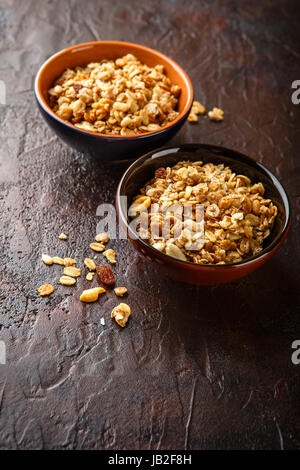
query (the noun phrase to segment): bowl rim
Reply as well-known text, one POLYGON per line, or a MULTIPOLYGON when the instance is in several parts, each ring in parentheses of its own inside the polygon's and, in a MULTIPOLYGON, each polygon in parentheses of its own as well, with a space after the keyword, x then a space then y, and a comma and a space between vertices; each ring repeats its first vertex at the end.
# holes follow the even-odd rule
POLYGON ((275 249, 285 237, 291 226, 291 204, 286 191, 283 186, 272 172, 266 167, 252 158, 236 150, 221 146, 208 144, 192 143, 185 143, 177 145, 162 147, 148 152, 132 163, 127 169, 120 180, 117 190, 116 196, 117 210, 128 232, 144 246, 152 251, 154 255, 158 254, 170 261, 171 260, 183 266, 194 266, 195 269, 228 269, 251 264, 260 258, 262 258, 275 249), (217 149, 219 151, 232 152, 235 156, 244 158, 256 166, 261 170, 266 173, 278 191, 285 207, 286 215, 284 227, 271 244, 262 250, 259 254, 238 262, 222 264, 199 264, 189 261, 185 261, 174 258, 154 248, 140 237, 132 228, 128 223, 126 213, 126 218, 121 207, 119 197, 123 186, 128 177, 133 170, 138 167, 148 159, 160 152, 177 153, 175 152, 190 151, 192 154, 192 149, 201 148, 213 151, 217 149))
POLYGON ((39 104, 43 109, 47 113, 58 122, 79 133, 85 135, 91 135, 96 136, 110 140, 141 140, 152 135, 159 135, 163 133, 186 118, 191 108, 193 101, 193 87, 190 79, 188 75, 178 63, 165 54, 159 51, 140 44, 123 41, 106 40, 104 41, 92 41, 73 45, 63 49, 50 56, 40 67, 36 75, 34 83, 34 90, 36 98, 39 104), (156 56, 161 57, 165 60, 183 77, 188 93, 188 98, 182 112, 172 121, 159 130, 145 133, 134 136, 108 135, 81 129, 70 123, 62 119, 54 113, 42 95, 40 81, 42 74, 46 71, 49 64, 59 56, 67 53, 71 53, 76 49, 85 48, 87 49, 100 44, 107 44, 123 45, 133 47, 139 50, 145 50, 156 56))

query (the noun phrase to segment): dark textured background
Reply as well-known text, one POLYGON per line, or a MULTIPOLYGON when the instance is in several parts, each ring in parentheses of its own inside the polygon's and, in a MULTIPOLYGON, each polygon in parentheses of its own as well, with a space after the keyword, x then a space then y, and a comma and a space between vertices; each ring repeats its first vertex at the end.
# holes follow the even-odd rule
POLYGON ((299 182, 300 108, 291 103, 291 82, 300 78, 299 1, 241 1, 64 1, 10 1, 0 0, 0 77, 7 85, 7 106, 0 106, 0 225, 1 229, 0 338, 7 343, 7 366, 0 365, 0 448, 171 449, 300 449, 299 384, 300 367, 291 363, 291 341, 300 338, 299 313, 299 211, 300 201, 299 182), (34 100, 33 85, 34 76, 42 62, 56 51, 76 43, 100 39, 128 40, 157 48, 179 62, 192 78, 196 97, 209 108, 217 105, 225 110, 225 121, 219 125, 201 117, 199 125, 186 124, 174 142, 202 142, 222 145, 243 151, 269 167, 287 188, 294 210, 293 227, 283 248, 266 266, 240 281, 218 287, 197 287, 183 285, 157 275, 149 262, 139 258, 125 240, 112 243, 118 253, 117 279, 128 287, 132 316, 126 329, 122 330, 108 318, 118 299, 111 292, 93 305, 83 305, 78 299, 80 291, 89 284, 83 276, 75 289, 58 286, 60 266, 46 267, 41 261, 41 252, 64 256, 68 254, 80 261, 87 254, 96 229, 96 207, 103 202, 113 202, 117 184, 126 166, 103 167, 86 155, 78 154, 60 142, 41 119, 34 100), (47 280, 58 287, 49 299, 37 296, 36 288, 47 280), (70 236, 64 243, 56 237, 62 230, 70 236), (103 315, 107 325, 99 324, 103 315))

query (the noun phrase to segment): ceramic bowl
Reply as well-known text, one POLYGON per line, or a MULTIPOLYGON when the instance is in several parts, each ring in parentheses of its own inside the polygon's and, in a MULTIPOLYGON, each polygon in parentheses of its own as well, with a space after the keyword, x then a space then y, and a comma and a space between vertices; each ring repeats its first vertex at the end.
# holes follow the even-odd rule
POLYGON ((165 143, 177 133, 187 119, 193 100, 193 91, 190 79, 183 69, 173 60, 160 52, 138 44, 116 41, 98 41, 80 44, 67 48, 50 57, 41 67, 36 76, 35 83, 35 94, 40 111, 46 122, 62 140, 72 147, 82 152, 88 152, 103 161, 110 161, 134 158, 165 143), (79 65, 84 66, 91 62, 98 62, 104 59, 115 59, 129 53, 135 55, 140 61, 151 67, 160 64, 164 66, 167 75, 173 83, 180 86, 181 90, 178 105, 179 114, 176 119, 158 131, 150 132, 135 136, 110 136, 94 132, 82 130, 70 123, 59 118, 51 109, 48 102, 48 91, 54 82, 66 68, 73 68, 79 65))
POLYGON ((129 167, 122 178, 117 191, 116 203, 120 222, 134 248, 160 271, 174 279, 194 284, 204 285, 224 283, 229 282, 247 275, 260 267, 274 255, 283 243, 290 227, 290 204, 284 188, 274 175, 265 167, 251 158, 236 151, 217 146, 201 144, 186 144, 181 146, 164 148, 148 153, 137 160, 129 167), (139 237, 130 225, 127 213, 127 207, 129 207, 134 196, 138 194, 141 187, 152 178, 156 169, 162 167, 173 166, 180 160, 202 161, 206 163, 223 164, 230 167, 236 174, 243 174, 249 177, 253 183, 261 181, 265 188, 265 195, 272 200, 278 208, 278 213, 270 235, 265 241, 262 252, 257 255, 239 262, 225 265, 202 265, 175 259, 153 248, 145 241, 139 237))

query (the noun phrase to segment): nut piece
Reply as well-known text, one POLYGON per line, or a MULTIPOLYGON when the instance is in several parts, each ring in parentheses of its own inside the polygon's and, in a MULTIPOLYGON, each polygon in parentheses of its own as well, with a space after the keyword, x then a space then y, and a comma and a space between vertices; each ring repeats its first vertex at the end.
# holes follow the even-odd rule
POLYGON ((52 257, 48 256, 50 255, 42 254, 42 261, 47 265, 51 265, 53 264, 53 260, 52 257))
POLYGON ((105 245, 101 244, 103 243, 94 242, 90 244, 90 248, 94 251, 99 252, 103 252, 105 249, 105 245))
POLYGON ((66 257, 68 258, 64 258, 64 264, 66 267, 71 266, 74 264, 76 264, 76 260, 72 258, 66 257))
POLYGON ((95 240, 98 242, 106 244, 109 240, 109 235, 107 233, 103 232, 104 233, 100 233, 96 235, 95 240))
POLYGON ((53 285, 47 283, 47 284, 42 285, 38 288, 38 292, 40 295, 41 296, 47 296, 54 292, 54 290, 55 290, 53 285))
POLYGON ((96 266, 95 262, 91 259, 89 258, 85 258, 84 262, 86 266, 87 266, 90 271, 95 271, 96 267, 96 266))
POLYGON ((75 277, 79 277, 81 275, 81 271, 80 268, 78 268, 70 266, 71 267, 65 267, 63 273, 67 276, 75 277))
POLYGON ((60 283, 63 285, 70 286, 75 284, 77 280, 72 277, 65 275, 60 277, 60 283))
POLYGON ((53 257, 52 259, 54 264, 63 265, 64 265, 64 259, 59 257, 53 257))
POLYGON ((222 121, 224 118, 224 111, 218 108, 214 107, 213 110, 208 112, 209 119, 217 122, 222 121))
POLYGON ((91 281, 93 280, 94 272, 89 272, 86 276, 86 280, 91 281))
POLYGON ((99 278, 101 282, 107 285, 112 285, 115 283, 115 279, 112 271, 110 267, 106 265, 102 264, 98 266, 97 265, 96 271, 99 278))
POLYGON ((120 303, 119 305, 112 310, 111 315, 112 318, 115 318, 115 320, 121 327, 125 327, 126 324, 131 313, 131 309, 128 305, 124 303, 120 303))
POLYGON ((179 260, 186 261, 186 257, 184 253, 174 244, 170 243, 168 243, 166 247, 166 254, 170 256, 179 260))
POLYGON ((113 249, 109 249, 105 251, 104 250, 103 254, 111 264, 116 264, 116 253, 113 249))
POLYGON ((104 288, 100 287, 97 287, 93 288, 86 290, 83 291, 80 297, 80 299, 82 302, 86 302, 88 303, 93 302, 98 300, 99 295, 105 292, 106 292, 104 288))
POLYGON ((114 288, 114 291, 116 295, 122 297, 126 292, 127 294, 127 288, 125 287, 120 287, 122 286, 114 288))
POLYGON ((62 233, 61 233, 58 238, 62 240, 67 240, 67 238, 68 238, 66 234, 62 233))

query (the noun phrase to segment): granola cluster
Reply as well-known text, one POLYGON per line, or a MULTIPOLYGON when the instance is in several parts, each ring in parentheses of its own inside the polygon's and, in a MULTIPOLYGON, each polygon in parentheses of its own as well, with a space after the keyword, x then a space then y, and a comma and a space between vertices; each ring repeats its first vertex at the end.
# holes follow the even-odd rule
POLYGON ((131 204, 128 214, 136 222, 137 233, 153 247, 175 258, 200 264, 224 264, 238 262, 258 254, 263 248, 263 242, 269 235, 278 210, 271 200, 264 197, 264 185, 260 182, 253 184, 247 176, 235 174, 229 167, 219 164, 185 161, 181 161, 171 168, 159 168, 155 173, 155 177, 142 188, 131 204), (199 218, 199 209, 203 216, 199 218), (185 218, 182 214, 184 208, 185 218))
POLYGON ((49 90, 49 103, 54 112, 61 118, 70 122, 80 129, 111 135, 135 135, 159 130, 177 117, 179 113, 175 110, 181 90, 179 86, 173 84, 164 72, 164 65, 157 65, 153 68, 149 67, 130 54, 125 56, 114 60, 102 60, 101 62, 91 63, 84 67, 79 66, 74 69, 66 69, 49 90))

